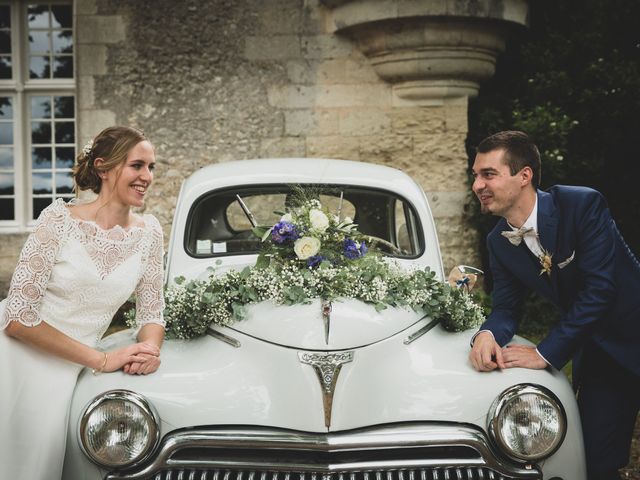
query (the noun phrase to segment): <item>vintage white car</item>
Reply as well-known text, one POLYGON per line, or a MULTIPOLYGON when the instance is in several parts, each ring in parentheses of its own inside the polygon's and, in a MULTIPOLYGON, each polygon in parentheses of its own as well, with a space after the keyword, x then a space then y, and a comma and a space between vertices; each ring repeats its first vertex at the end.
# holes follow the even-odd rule
MULTIPOLYGON (((345 298, 328 304, 319 299, 301 305, 281 305, 265 301, 247 307, 245 320, 212 326, 205 335, 189 340, 167 340, 163 346, 161 370, 150 376, 129 376, 122 373, 95 376, 84 372, 79 379, 71 407, 64 479, 351 480, 533 479, 582 480, 586 478, 580 425, 574 395, 563 373, 553 370, 510 369, 488 373, 476 373, 467 359, 473 330, 453 333, 444 329, 439 320, 408 308, 377 309, 369 303, 345 298)), ((198 170, 182 185, 172 229, 166 265, 167 283, 180 276, 190 279, 205 278, 213 265, 220 274, 254 264, 262 241, 250 233, 254 224, 278 223, 276 211, 285 209, 294 184, 314 190, 322 204, 353 221, 401 269, 430 268, 441 282, 445 279, 434 222, 424 192, 409 176, 395 169, 366 163, 318 159, 271 159, 221 163, 198 170)), ((104 349, 132 341, 133 330, 124 330, 102 340, 104 349)))

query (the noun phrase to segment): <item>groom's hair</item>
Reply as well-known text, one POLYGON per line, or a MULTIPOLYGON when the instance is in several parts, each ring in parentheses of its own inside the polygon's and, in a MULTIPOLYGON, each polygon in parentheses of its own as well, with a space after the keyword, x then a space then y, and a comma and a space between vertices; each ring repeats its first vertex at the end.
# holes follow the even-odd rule
POLYGON ((481 141, 476 150, 477 153, 487 153, 496 150, 504 150, 505 153, 503 157, 504 161, 509 167, 512 176, 527 166, 533 171, 532 185, 535 189, 540 186, 541 176, 541 162, 539 150, 527 134, 520 131, 503 131, 494 134, 481 141))

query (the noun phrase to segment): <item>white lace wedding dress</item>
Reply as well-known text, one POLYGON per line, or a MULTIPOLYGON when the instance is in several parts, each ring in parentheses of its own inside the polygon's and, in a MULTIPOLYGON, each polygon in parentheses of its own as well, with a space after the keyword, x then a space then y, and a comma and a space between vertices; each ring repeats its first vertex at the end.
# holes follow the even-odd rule
POLYGON ((163 323, 162 230, 157 220, 151 215, 144 215, 144 227, 102 229, 94 223, 73 218, 62 200, 58 200, 43 211, 33 232, 26 242, 11 281, 8 297, 0 303, 0 479, 59 479, 62 471, 70 400, 81 366, 39 351, 5 335, 2 331, 11 320, 33 327, 43 321, 79 341, 94 347, 104 333, 117 309, 135 292, 138 324, 163 323))

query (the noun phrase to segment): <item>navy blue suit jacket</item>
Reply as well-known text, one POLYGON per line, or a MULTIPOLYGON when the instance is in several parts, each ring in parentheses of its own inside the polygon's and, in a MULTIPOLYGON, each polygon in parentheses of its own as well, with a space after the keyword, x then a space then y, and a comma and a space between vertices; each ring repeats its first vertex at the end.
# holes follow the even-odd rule
POLYGON ((499 233, 510 228, 504 218, 500 220, 487 239, 494 282, 492 312, 480 329, 489 329, 502 347, 515 335, 522 313, 523 298, 527 290, 532 290, 552 301, 561 311, 562 317, 538 346, 538 352, 558 370, 575 356, 588 341, 592 341, 621 365, 640 376, 640 264, 628 247, 617 229, 603 197, 599 192, 585 187, 555 186, 547 192, 538 191, 538 233, 541 246, 551 253, 553 263, 550 275, 540 273, 541 265, 523 242, 518 246, 513 245, 499 233), (573 256, 573 260, 560 269, 559 264, 573 256))

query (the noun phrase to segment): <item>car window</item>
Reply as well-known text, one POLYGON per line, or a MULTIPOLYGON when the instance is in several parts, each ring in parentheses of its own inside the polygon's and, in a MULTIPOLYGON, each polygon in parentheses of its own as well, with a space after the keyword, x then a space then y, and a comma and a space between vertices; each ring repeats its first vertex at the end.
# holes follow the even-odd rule
MULTIPOLYGON (((285 206, 286 194, 271 194, 257 193, 259 194, 245 195, 240 196, 242 200, 253 215, 259 225, 269 225, 274 224, 279 220, 280 216, 275 212, 284 210, 285 206)), ((252 226, 249 219, 243 210, 239 201, 234 201, 227 207, 226 216, 230 227, 233 231, 238 232, 250 230, 252 226)))
MULTIPOLYGON (((261 241, 252 234, 253 223, 260 226, 271 226, 278 222, 296 194, 290 186, 270 185, 258 187, 254 186, 214 191, 199 198, 192 206, 187 223, 185 247, 190 255, 200 257, 254 253, 259 252, 261 241)), ((314 185, 303 187, 306 192, 312 191, 329 213, 344 218, 349 217, 356 223, 363 234, 370 236, 369 244, 374 244, 386 254, 398 257, 415 257, 423 251, 420 225, 412 205, 401 197, 390 192, 349 186, 322 186, 314 185)))

